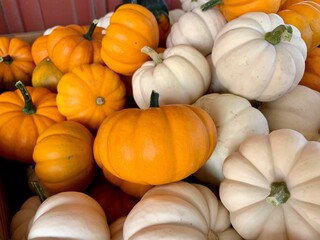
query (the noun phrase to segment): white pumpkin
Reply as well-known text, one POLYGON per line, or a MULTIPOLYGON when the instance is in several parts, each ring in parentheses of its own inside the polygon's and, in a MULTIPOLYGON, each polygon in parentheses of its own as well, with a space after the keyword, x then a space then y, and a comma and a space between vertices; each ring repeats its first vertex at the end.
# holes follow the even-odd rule
POLYGON ((223 15, 218 8, 212 8, 206 11, 203 11, 198 7, 189 12, 187 12, 180 17, 178 21, 172 24, 170 32, 167 37, 166 43, 166 47, 169 48, 181 44, 185 44, 190 45, 194 47, 198 50, 205 56, 211 53, 215 39, 218 33, 221 29, 226 23, 226 21, 223 15))
POLYGON ((268 122, 262 113, 257 109, 251 106, 250 102, 245 98, 231 94, 224 93, 226 94, 211 93, 200 97, 193 105, 197 106, 205 110, 211 116, 215 123, 217 128, 217 144, 215 149, 209 159, 194 175, 195 176, 202 181, 217 185, 223 180, 222 166, 225 159, 232 153, 238 150, 238 148, 242 141, 249 136, 256 134, 269 134, 268 122))
POLYGON ((122 216, 113 222, 109 225, 110 234, 111 238, 109 239, 114 240, 123 240, 123 226, 126 219, 126 216, 122 216))
POLYGON ((191 11, 196 8, 199 7, 204 4, 208 2, 210 0, 180 0, 181 6, 181 8, 185 11, 191 11))
POLYGON ((283 19, 278 15, 273 13, 269 14, 262 12, 250 12, 228 22, 221 30, 215 40, 211 55, 217 79, 213 79, 213 81, 218 81, 228 92, 245 97, 250 100, 264 101, 272 101, 280 97, 297 86, 304 73, 306 56, 307 56, 307 47, 299 31, 296 27, 288 25, 284 25, 283 19), (277 33, 270 37, 274 31, 277 33))
MULTIPOLYGON (((101 27, 105 29, 109 26, 110 22, 110 19, 114 12, 113 11, 106 13, 104 16, 98 19, 97 27, 101 27)), ((104 32, 105 34, 105 31, 104 32)))
POLYGON ((178 20, 185 12, 185 11, 179 8, 175 8, 177 9, 173 9, 169 10, 169 13, 168 13, 170 24, 172 24, 178 21, 178 20))
POLYGON ((320 153, 320 143, 315 141, 309 141, 299 132, 289 129, 280 129, 272 132, 268 135, 257 135, 249 137, 241 143, 239 150, 228 157, 223 164, 223 173, 225 177, 221 183, 219 191, 221 200, 224 205, 230 212, 230 217, 232 225, 235 229, 244 239, 267 240, 273 239, 282 240, 320 240, 320 163, 319 159, 320 153))
POLYGON ((161 239, 180 240, 213 240, 217 239, 224 240, 236 240, 242 238, 230 227, 229 213, 209 188, 199 184, 193 184, 181 181, 164 185, 159 185, 148 191, 134 207, 127 216, 123 226, 123 236, 124 240, 157 240, 161 239))
POLYGON ((147 61, 132 75, 132 89, 134 99, 139 108, 144 109, 148 108, 150 104, 150 98, 152 90, 158 92, 160 96, 159 101, 159 105, 182 103, 187 104, 191 104, 206 92, 211 81, 211 69, 205 57, 197 50, 193 47, 188 45, 180 45, 170 48, 168 48, 160 55, 150 48, 144 48, 152 57, 154 61, 147 61))
POLYGON ((301 133, 309 140, 320 141, 320 93, 307 87, 300 85, 298 85, 291 91, 274 101, 262 103, 259 107, 259 109, 264 115, 268 121, 269 125, 271 131, 283 128, 287 128, 295 130, 301 133))
POLYGON ((67 191, 58 193, 47 198, 39 207, 33 218, 28 236, 28 240, 45 239, 63 239, 86 240, 91 239, 100 240, 110 240, 110 234, 107 222, 106 216, 102 208, 96 200, 84 193, 80 192, 67 191))

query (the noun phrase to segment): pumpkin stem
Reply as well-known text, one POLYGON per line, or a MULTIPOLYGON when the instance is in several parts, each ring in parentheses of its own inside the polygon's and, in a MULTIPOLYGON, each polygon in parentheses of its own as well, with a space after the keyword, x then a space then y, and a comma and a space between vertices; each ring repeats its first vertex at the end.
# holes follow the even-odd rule
POLYGON ((223 0, 209 0, 209 1, 201 5, 200 8, 203 11, 205 11, 209 9, 218 5, 223 4, 223 0))
POLYGON ((153 90, 152 91, 150 99, 150 107, 160 107, 159 102, 159 93, 153 90))
POLYGON ((89 28, 88 31, 84 36, 84 38, 85 38, 90 41, 92 40, 92 35, 98 23, 98 19, 94 19, 89 28))
POLYGON ((20 81, 17 81, 15 85, 20 91, 24 99, 25 105, 22 111, 27 114, 34 114, 36 111, 36 106, 34 105, 31 97, 30 94, 24 84, 19 80, 20 81))
POLYGON ((2 62, 9 65, 13 62, 13 58, 9 55, 7 55, 3 57, 0 56, 0 64, 2 62))
POLYGON ((266 201, 270 204, 274 206, 278 206, 279 205, 287 202, 287 201, 290 197, 290 193, 285 182, 275 182, 271 184, 271 190, 269 195, 266 199, 266 201))
POLYGON ((155 50, 148 46, 144 46, 141 50, 141 52, 145 53, 145 54, 149 55, 156 65, 157 64, 162 63, 163 60, 162 60, 160 56, 155 50))
POLYGON ((41 202, 44 202, 42 201, 46 200, 47 196, 45 194, 44 190, 41 185, 38 181, 34 181, 30 182, 30 183, 39 197, 41 202))
POLYGON ((277 27, 272 31, 265 34, 265 40, 272 44, 273 45, 275 45, 281 42, 282 41, 286 41, 290 42, 290 41, 292 37, 292 27, 289 25, 284 25, 282 24, 277 27))
POLYGON ((105 103, 105 99, 102 97, 100 96, 96 98, 96 104, 99 105, 103 105, 105 103))

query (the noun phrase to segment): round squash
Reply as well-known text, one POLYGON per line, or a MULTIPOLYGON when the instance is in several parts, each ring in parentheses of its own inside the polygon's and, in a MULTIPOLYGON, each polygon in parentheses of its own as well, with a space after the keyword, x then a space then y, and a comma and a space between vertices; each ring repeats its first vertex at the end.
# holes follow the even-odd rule
POLYGON ((320 163, 319 159, 320 151, 320 142, 306 140, 303 135, 292 129, 279 129, 272 132, 268 135, 260 135, 250 136, 242 142, 237 152, 231 154, 225 161, 223 165, 223 172, 225 179, 221 182, 219 191, 221 200, 225 207, 229 210, 231 223, 237 232, 245 239, 275 239, 279 240, 296 239, 320 239, 319 231, 320 223, 319 215, 320 205, 319 193, 320 183, 320 163))
POLYGON ((31 46, 31 51, 32 57, 36 65, 37 65, 44 59, 48 57, 48 48, 47 50, 48 35, 42 35, 35 39, 31 46))
POLYGON ((93 144, 94 138, 90 131, 80 123, 72 121, 64 121, 53 125, 52 125, 40 134, 35 145, 33 153, 33 157, 35 164, 35 173, 47 191, 53 194, 65 191, 84 191, 89 185, 92 182, 96 172, 96 164, 93 157, 93 144))
POLYGON ((200 240, 229 239, 237 240, 242 238, 231 227, 229 217, 229 213, 209 188, 199 184, 192 184, 180 181, 173 183, 154 187, 148 191, 134 207, 127 216, 123 225, 123 240, 147 239, 149 240, 166 239, 174 240, 183 239, 189 240, 194 239, 200 240))
POLYGON ((80 122, 91 130, 96 131, 104 119, 113 112, 123 109, 126 103, 126 88, 119 75, 104 65, 98 64, 84 64, 74 68, 69 72, 63 75, 59 81, 57 87, 57 105, 60 112, 69 120, 80 122))
POLYGON ((35 64, 32 57, 30 44, 24 40, 14 37, 12 38, 4 36, 0 36, 0 91, 11 90, 15 90, 15 82, 20 81, 25 85, 31 85, 31 80, 32 72, 35 68, 35 64))
POLYGON ((33 152, 38 136, 46 129, 53 124, 59 122, 64 121, 65 117, 59 112, 56 103, 56 94, 47 89, 42 87, 36 88, 29 86, 24 86, 23 82, 18 81, 16 85, 19 89, 12 91, 5 91, 0 96, 0 156, 6 159, 26 163, 34 163, 32 156, 33 152))
POLYGON ((113 113, 103 121, 99 128, 94 141, 94 155, 98 165, 101 166, 115 176, 130 182, 148 185, 156 185, 163 184, 183 179, 198 170, 208 159, 214 150, 216 143, 216 128, 212 119, 209 114, 200 108, 191 105, 179 104, 172 104, 158 107, 156 106, 143 110, 136 108, 127 108, 113 113))
POLYGON ((159 41, 159 30, 157 21, 153 13, 143 6, 136 4, 127 3, 118 7, 110 19, 110 23, 107 29, 102 41, 101 56, 104 62, 109 68, 118 73, 125 75, 132 75, 143 63, 149 59, 149 56, 140 51, 142 47, 147 45, 155 49, 158 47, 159 41))
POLYGON ((101 240, 110 240, 110 233, 106 217, 102 208, 93 198, 82 192, 67 191, 65 192, 58 193, 48 198, 39 206, 31 224, 28 236, 28 240, 45 239, 69 239, 86 240, 90 239, 101 240))
POLYGON ((253 107, 247 99, 233 94, 224 94, 212 93, 200 97, 193 105, 204 109, 211 116, 217 127, 217 144, 215 149, 209 159, 194 175, 195 176, 202 181, 217 185, 223 180, 222 166, 224 161, 231 153, 236 151, 243 140, 249 136, 255 134, 269 134, 269 129, 267 120, 259 110, 253 107))
POLYGON ((295 26, 285 25, 281 17, 276 14, 268 14, 261 12, 252 12, 243 15, 227 23, 222 29, 215 40, 211 56, 216 78, 212 79, 217 82, 229 92, 246 98, 249 100, 255 100, 263 102, 275 100, 283 95, 297 86, 303 75, 305 67, 305 62, 307 55, 307 47, 299 31, 295 26))

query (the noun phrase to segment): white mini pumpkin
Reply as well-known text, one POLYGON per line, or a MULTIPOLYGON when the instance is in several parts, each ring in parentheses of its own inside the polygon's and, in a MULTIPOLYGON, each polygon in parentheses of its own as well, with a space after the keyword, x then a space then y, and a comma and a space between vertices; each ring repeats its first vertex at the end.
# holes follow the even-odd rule
POLYGON ((204 4, 208 2, 210 0, 180 0, 181 6, 181 8, 185 11, 191 11, 196 8, 199 7, 204 4))
POLYGON ((265 101, 272 101, 280 97, 297 86, 304 73, 306 56, 307 56, 307 47, 299 31, 296 27, 289 25, 285 25, 282 18, 278 15, 273 13, 269 14, 262 12, 249 12, 225 24, 219 33, 215 40, 211 55, 216 77, 213 81, 218 81, 227 91, 244 97, 250 100, 265 101))

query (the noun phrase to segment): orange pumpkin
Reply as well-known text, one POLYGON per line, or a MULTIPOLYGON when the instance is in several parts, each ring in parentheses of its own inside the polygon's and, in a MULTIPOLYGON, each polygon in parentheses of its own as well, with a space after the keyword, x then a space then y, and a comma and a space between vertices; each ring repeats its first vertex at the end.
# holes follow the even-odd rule
POLYGON ((305 71, 303 76, 300 82, 298 84, 303 85, 319 92, 320 92, 320 70, 319 66, 320 62, 320 48, 318 47, 312 50, 308 53, 305 65, 305 71))
POLYGON ((107 117, 102 123, 99 128, 94 143, 94 155, 98 166, 102 166, 113 175, 119 178, 130 182, 148 185, 158 185, 180 180, 188 176, 198 170, 209 158, 215 148, 217 135, 215 125, 209 114, 200 108, 191 105, 177 104, 159 106, 158 104, 152 104, 150 108, 143 110, 135 108, 128 108, 115 112, 107 117))
POLYGON ((201 9, 204 10, 216 6, 220 9, 227 21, 230 21, 248 12, 258 12, 271 13, 275 13, 279 10, 281 2, 284 2, 281 0, 255 0, 257 1, 247 0, 242 1, 234 0, 209 0, 209 1, 201 6, 201 9))
POLYGON ((33 153, 33 158, 35 162, 35 166, 34 170, 36 175, 47 191, 52 194, 64 191, 84 191, 92 181, 96 172, 96 165, 93 156, 93 136, 89 130, 81 124, 73 121, 64 121, 52 125, 40 134, 35 145, 33 153))
POLYGON ((122 5, 115 11, 111 17, 110 22, 102 41, 101 56, 105 64, 116 72, 125 75, 133 75, 134 71, 140 67, 143 63, 149 59, 148 56, 140 51, 143 46, 149 46, 155 49, 158 47, 159 41, 159 29, 157 21, 153 13, 146 8, 138 4, 127 3, 122 5))
POLYGON ((102 32, 104 28, 96 26, 99 21, 95 21, 89 26, 85 26, 74 24, 69 25, 65 26, 61 26, 54 29, 49 35, 47 44, 48 52, 50 58, 57 67, 64 73, 71 71, 75 67, 79 66, 83 64, 98 63, 103 63, 100 54, 101 47, 101 43, 103 36, 104 36, 102 32))
POLYGON ((57 89, 57 105, 60 112, 69 120, 80 122, 92 130, 97 130, 102 121, 113 112, 124 108, 126 101, 126 89, 118 74, 111 70, 106 66, 99 64, 85 64, 75 68, 70 72, 63 75, 58 84, 57 89))
POLYGON ((49 35, 42 35, 35 39, 31 46, 31 51, 32 57, 36 65, 38 65, 43 59, 48 57, 48 53, 47 44, 49 35))
POLYGON ((31 85, 31 78, 32 72, 35 66, 31 53, 31 47, 29 43, 19 38, 0 37, 0 90, 15 90, 15 83, 19 80, 26 85, 31 85))
POLYGON ((290 5, 286 8, 282 10, 277 13, 283 19, 286 24, 292 25, 298 28, 301 33, 301 36, 305 42, 307 46, 308 51, 309 51, 317 47, 320 43, 320 4, 313 1, 301 1, 290 5))
POLYGON ((46 129, 53 124, 59 122, 64 121, 65 117, 59 112, 56 103, 56 94, 45 88, 35 88, 29 86, 25 87, 22 82, 18 81, 16 85, 19 89, 12 91, 5 91, 0 96, 0 156, 6 159, 27 163, 34 163, 32 156, 34 147, 38 136, 46 129))

